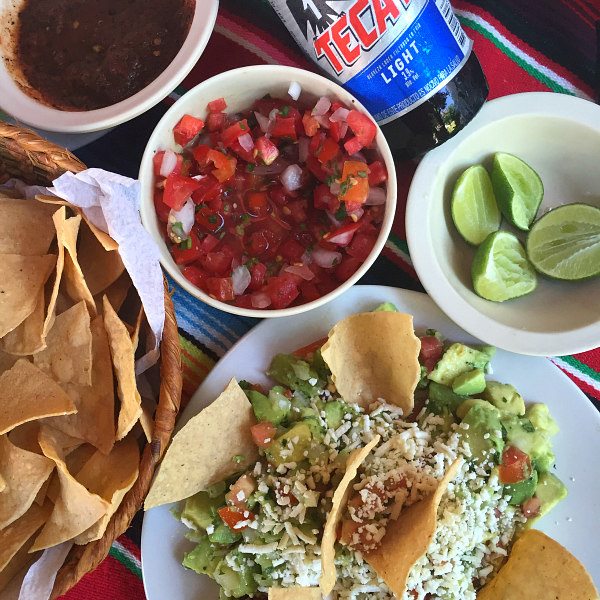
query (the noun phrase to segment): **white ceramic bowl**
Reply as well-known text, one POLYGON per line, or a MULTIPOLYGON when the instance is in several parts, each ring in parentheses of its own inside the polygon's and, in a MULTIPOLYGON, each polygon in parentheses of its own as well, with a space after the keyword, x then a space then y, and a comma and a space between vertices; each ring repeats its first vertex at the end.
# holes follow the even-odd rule
POLYGON ((278 97, 286 97, 290 82, 295 81, 301 85, 302 93, 317 98, 321 96, 335 97, 349 106, 353 106, 362 112, 368 113, 360 102, 346 90, 322 76, 300 69, 284 66, 261 65, 240 68, 222 73, 200 84, 181 97, 161 119, 149 140, 142 158, 139 176, 141 184, 141 214, 143 224, 159 245, 162 265, 178 284, 192 295, 210 305, 230 313, 259 318, 286 316, 303 312, 325 304, 345 291, 364 275, 380 253, 390 232, 395 212, 397 191, 395 167, 389 146, 379 128, 375 142, 388 172, 386 209, 381 229, 375 245, 366 260, 350 278, 331 292, 312 302, 283 309, 246 309, 227 304, 214 299, 188 281, 172 258, 161 234, 162 227, 157 218, 153 202, 154 178, 152 160, 158 150, 170 149, 179 150, 173 141, 172 129, 182 116, 187 113, 203 118, 206 114, 206 106, 209 101, 222 97, 226 100, 229 113, 246 109, 257 99, 268 93, 278 97))
MULTIPOLYGON (((470 270, 474 251, 457 233, 450 214, 450 198, 457 176, 470 165, 482 162, 489 167, 492 154, 498 151, 511 153, 523 159, 540 174, 545 189, 544 200, 538 212, 538 218, 550 208, 567 203, 582 202, 600 207, 600 106, 571 96, 549 93, 527 93, 500 98, 487 103, 473 121, 453 139, 426 156, 419 165, 410 188, 407 207, 406 226, 411 259, 424 287, 443 311, 465 330, 486 342, 513 352, 534 355, 562 355, 585 351, 600 345, 600 278, 574 283, 555 281, 539 276, 537 289, 529 295, 501 303, 490 302, 477 296, 472 289, 470 270)), ((503 228, 516 232, 503 221, 503 228)))
POLYGON ((196 0, 193 18, 185 42, 169 66, 150 84, 125 100, 104 108, 86 111, 66 111, 53 108, 42 103, 25 94, 17 84, 6 67, 4 57, 12 58, 12 46, 9 42, 13 28, 11 22, 17 22, 16 16, 24 0, 0 0, 0 38, 4 40, 0 47, 0 107, 17 121, 47 131, 67 133, 82 133, 103 130, 127 121, 143 113, 162 100, 180 84, 199 59, 211 35, 217 15, 218 0, 196 0))

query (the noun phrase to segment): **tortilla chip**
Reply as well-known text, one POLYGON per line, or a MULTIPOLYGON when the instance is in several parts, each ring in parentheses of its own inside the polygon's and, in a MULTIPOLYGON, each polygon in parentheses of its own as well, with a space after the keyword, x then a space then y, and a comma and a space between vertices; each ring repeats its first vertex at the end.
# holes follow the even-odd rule
MULTIPOLYGON (((131 279, 126 271, 104 291, 104 294, 116 312, 120 312, 119 311, 126 299, 132 284, 131 279)), ((102 312, 102 296, 96 296, 95 298, 98 309, 98 312, 102 312)))
POLYGON ((135 374, 135 359, 131 336, 105 296, 103 303, 104 323, 108 335, 112 359, 118 384, 118 394, 121 402, 116 435, 117 440, 124 438, 138 420, 142 412, 141 403, 141 398, 137 389, 135 374))
POLYGON ((111 518, 119 507, 124 497, 134 484, 137 479, 139 471, 140 455, 137 442, 133 437, 129 436, 116 444, 109 455, 104 455, 99 452, 95 453, 76 474, 77 480, 86 487, 89 491, 98 495, 111 504, 107 513, 98 521, 84 532, 75 538, 74 542, 81 545, 99 539, 103 536, 111 518))
MULTIPOLYGON (((59 218, 54 221, 57 228, 57 237, 59 244, 63 245, 66 251, 64 258, 64 273, 67 293, 76 303, 84 299, 92 316, 96 315, 95 303, 84 276, 78 261, 77 252, 77 240, 82 216, 78 215, 73 217, 65 219, 59 218)), ((58 211, 65 211, 64 206, 58 211)), ((67 213, 62 212, 62 216, 67 213)))
POLYGON ((51 515, 40 533, 35 540, 30 552, 52 547, 77 536, 87 529, 103 516, 110 508, 110 504, 96 494, 91 493, 69 473, 64 460, 64 455, 54 431, 49 427, 43 425, 40 429, 39 443, 45 455, 55 462, 60 482, 60 492, 51 515))
POLYGON ((0 261, 0 338, 14 329, 28 317, 35 309, 43 286, 56 262, 56 255, 30 256, 11 254, 3 254, 0 261))
POLYGON ((0 375, 11 368, 19 360, 19 356, 7 353, 0 349, 0 375))
POLYGON ((144 315, 143 304, 139 309, 137 317, 135 322, 133 331, 131 335, 132 343, 134 349, 134 353, 136 352, 139 344, 140 334, 141 327, 144 319, 144 315))
POLYGON ((3 492, 6 488, 6 481, 1 472, 0 475, 0 492, 3 492))
POLYGON ((34 364, 61 384, 71 383, 78 386, 88 386, 92 384, 92 340, 90 318, 85 301, 80 301, 79 303, 57 316, 46 338, 47 347, 33 356, 34 364))
POLYGON ((0 493, 0 530, 20 518, 31 506, 41 486, 48 478, 54 467, 54 463, 46 457, 19 448, 9 441, 8 436, 4 435, 0 437, 0 469, 6 482, 6 489, 0 493))
POLYGON ((567 550, 557 542, 540 531, 531 529, 523 532, 514 544, 508 560, 493 579, 477 595, 478 600, 519 600, 523 599, 556 600, 596 600, 600 597, 591 577, 582 564, 567 550))
POLYGON ((40 351, 45 348, 44 333, 43 333, 45 314, 45 299, 44 288, 42 287, 38 295, 37 303, 33 312, 18 326, 3 337, 0 341, 0 346, 4 351, 15 355, 28 356, 40 351))
POLYGON ((102 317, 98 316, 91 321, 90 327, 92 343, 91 386, 85 386, 68 383, 62 384, 63 388, 73 401, 77 409, 76 413, 63 417, 47 420, 52 426, 71 436, 84 440, 97 448, 106 455, 110 452, 115 440, 115 407, 113 373, 109 344, 102 317))
POLYGON ((0 531, 0 572, 4 569, 17 553, 43 524, 49 516, 52 510, 52 504, 48 503, 42 507, 34 505, 24 514, 18 519, 5 528, 0 531))
POLYGON ((378 548, 364 556, 365 560, 398 598, 402 598, 405 591, 409 574, 413 566, 426 552, 435 534, 437 522, 437 509, 449 483, 454 479, 462 464, 462 459, 457 459, 449 468, 434 492, 420 501, 402 510, 397 520, 389 522, 385 535, 378 548))
POLYGON ((322 595, 319 588, 293 587, 288 588, 269 588, 268 593, 268 600, 322 600, 322 595))
POLYGON ((187 498, 208 487, 225 479, 238 471, 242 471, 255 462, 258 457, 258 450, 252 439, 250 429, 256 422, 252 407, 245 394, 234 378, 216 400, 191 419, 174 437, 163 459, 145 502, 145 510, 164 504, 187 498), (232 459, 235 455, 243 457, 240 463, 234 463, 232 459))
POLYGON ((335 564, 335 548, 337 528, 347 502, 351 484, 357 473, 359 468, 371 451, 381 441, 378 434, 365 446, 351 452, 347 460, 345 473, 334 493, 332 500, 332 507, 325 523, 321 547, 321 558, 322 574, 319 582, 320 590, 324 596, 329 595, 334 588, 337 576, 335 564))
POLYGON ((15 445, 24 450, 39 454, 43 454, 39 445, 38 440, 40 421, 35 420, 27 422, 13 429, 8 435, 10 441, 15 445))
POLYGON ((9 431, 23 423, 44 417, 76 413, 76 407, 70 398, 58 384, 37 367, 25 359, 19 359, 11 369, 3 373, 0 377, 0 435, 9 431))
POLYGON ((22 199, 13 200, 0 197, 0 254, 16 254, 30 256, 41 256, 46 254, 55 235, 52 219, 53 208, 33 201, 22 199))
POLYGON ((322 356, 332 373, 332 379, 342 397, 349 403, 356 403, 365 408, 380 398, 391 404, 399 406, 405 415, 411 414, 414 404, 414 390, 420 378, 420 369, 418 358, 420 347, 420 340, 414 333, 412 316, 403 313, 382 311, 355 314, 337 323, 329 333, 328 340, 322 348, 322 356))

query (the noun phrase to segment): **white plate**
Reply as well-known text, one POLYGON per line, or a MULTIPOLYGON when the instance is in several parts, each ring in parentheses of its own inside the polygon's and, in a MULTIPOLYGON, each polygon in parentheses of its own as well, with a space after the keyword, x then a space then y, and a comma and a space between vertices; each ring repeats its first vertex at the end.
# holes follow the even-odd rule
MULTIPOLYGON (((600 534, 600 480, 596 462, 600 454, 600 416, 582 392, 548 360, 498 351, 493 361, 494 379, 514 384, 528 402, 545 402, 562 429, 554 440, 557 462, 557 474, 569 488, 569 496, 541 521, 538 527, 561 543, 583 562, 600 587, 600 559, 598 549, 600 534)), ((413 314, 417 332, 429 327, 439 329, 448 339, 470 343, 478 343, 442 314, 432 301, 424 294, 381 286, 356 286, 328 304, 310 312, 276 320, 264 320, 236 344, 217 365, 197 391, 178 422, 180 427, 218 396, 232 376, 258 383, 265 380, 263 372, 276 352, 289 352, 324 336, 331 326, 341 319, 356 312, 371 310, 381 302, 392 302, 402 311, 413 314)), ((142 533, 142 566, 145 590, 148 600, 217 600, 217 587, 209 578, 184 569, 181 565, 183 554, 194 546, 183 537, 187 529, 170 514, 170 505, 151 509, 145 516, 142 533)))
MULTIPOLYGON (((550 280, 540 276, 537 289, 530 295, 501 303, 484 300, 472 291, 470 270, 474 251, 456 232, 450 213, 450 196, 458 175, 470 165, 481 162, 489 167, 492 154, 501 151, 517 155, 528 163, 540 174, 545 190, 543 203, 538 212, 539 217, 550 208, 566 203, 579 202, 600 206, 600 170, 597 165, 600 154, 600 106, 572 96, 549 93, 526 93, 496 99, 486 104, 472 122, 454 138, 426 156, 419 165, 412 182, 408 198, 406 217, 407 238, 412 260, 423 286, 442 310, 466 331, 490 344, 518 353, 537 355, 566 355, 591 349, 600 345, 600 277, 588 281, 571 283, 550 280)), ((502 227, 516 233, 515 229, 504 223, 502 227)), ((517 233, 523 242, 526 236, 517 233)))

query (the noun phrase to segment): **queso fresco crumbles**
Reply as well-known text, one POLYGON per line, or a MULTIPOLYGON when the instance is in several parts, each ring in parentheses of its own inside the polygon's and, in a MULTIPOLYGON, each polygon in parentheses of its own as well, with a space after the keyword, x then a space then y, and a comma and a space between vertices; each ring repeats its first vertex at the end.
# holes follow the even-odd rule
MULTIPOLYGON (((186 499, 177 516, 189 529, 187 537, 197 545, 183 557, 183 565, 217 581, 222 598, 265 598, 280 588, 316 588, 324 595, 342 599, 472 599, 497 573, 509 555, 515 534, 527 529, 566 495, 566 488, 551 471, 555 460, 550 439, 559 430, 544 404, 526 404, 514 386, 486 379, 495 348, 445 342, 438 332, 429 330, 417 340, 412 331, 412 319, 403 323, 392 305, 382 305, 375 312, 352 316, 338 324, 326 339, 290 355, 277 354, 266 373, 277 384, 269 389, 233 380, 217 402, 249 402, 253 416, 248 433, 256 451, 252 456, 232 455, 229 474, 186 499), (372 397, 366 403, 348 401, 378 367, 366 371, 350 350, 345 353, 346 365, 343 381, 335 353, 355 336, 367 351, 366 329, 373 331, 373 349, 383 335, 398 336, 399 346, 410 348, 411 336, 416 340, 414 363, 399 349, 391 359, 415 374, 415 404, 372 397)), ((146 507, 162 502, 158 488, 151 490, 146 507)), ((154 487, 160 488, 160 474, 154 487)))

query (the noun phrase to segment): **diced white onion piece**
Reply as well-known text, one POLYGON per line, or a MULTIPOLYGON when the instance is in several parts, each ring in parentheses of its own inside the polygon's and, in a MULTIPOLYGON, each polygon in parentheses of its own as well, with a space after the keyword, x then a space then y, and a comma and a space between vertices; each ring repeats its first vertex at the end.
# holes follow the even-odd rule
POLYGON ((301 187, 302 170, 299 165, 294 164, 288 166, 282 173, 280 177, 281 181, 283 185, 287 191, 295 191, 301 187))
POLYGON ((310 264, 312 261, 311 253, 307 250, 305 250, 300 260, 306 265, 310 264))
POLYGON ((269 130, 270 121, 269 118, 264 116, 264 115, 257 111, 256 112, 255 110, 254 115, 260 128, 263 133, 267 133, 269 130))
POLYGON ((359 207, 353 210, 348 213, 348 217, 349 215, 355 223, 356 222, 364 215, 364 209, 363 209, 359 207))
POLYGON ((281 269, 285 272, 296 275, 307 281, 314 279, 314 274, 308 266, 304 264, 301 265, 289 265, 281 269))
POLYGON ((342 255, 340 252, 332 251, 321 248, 317 246, 313 249, 312 254, 312 258, 315 263, 319 266, 323 268, 329 268, 337 264, 341 261, 342 255))
POLYGON ((348 126, 347 122, 342 122, 340 126, 340 139, 343 139, 346 135, 348 130, 348 126))
POLYGON ((334 180, 330 185, 329 187, 330 191, 333 195, 337 195, 339 194, 341 190, 341 186, 339 182, 334 180))
POLYGON ((197 181, 200 181, 206 177, 207 176, 203 175, 198 174, 191 177, 191 179, 193 179, 197 181))
POLYGON ((366 164, 367 163, 367 159, 365 157, 361 152, 358 152, 351 156, 351 158, 352 160, 362 162, 366 164))
POLYGON ((385 204, 387 195, 386 191, 380 187, 370 187, 368 196, 365 202, 366 205, 370 205, 372 206, 385 204))
POLYGON ((268 294, 263 292, 258 292, 251 295, 251 303, 254 308, 261 309, 267 308, 271 304, 271 300, 268 294))
POLYGON ((239 295, 243 294, 248 287, 250 283, 251 279, 251 275, 248 269, 244 264, 233 269, 232 274, 232 283, 233 291, 235 295, 239 295))
POLYGON ((346 122, 348 115, 350 111, 343 107, 339 107, 341 108, 336 109, 330 117, 331 122, 346 122))
POLYGON ((176 211, 171 209, 169 216, 169 222, 180 222, 184 233, 187 236, 193 227, 195 219, 195 205, 191 198, 188 198, 180 210, 176 211))
POLYGON ((304 163, 308 160, 309 150, 310 138, 302 136, 299 140, 298 144, 299 156, 299 162, 304 163))
POLYGON ((334 226, 336 229, 340 227, 341 227, 342 223, 332 214, 330 212, 326 212, 326 214, 330 221, 334 226))
POLYGON ((319 124, 319 125, 325 129, 329 129, 331 127, 331 123, 328 118, 324 115, 317 115, 314 117, 319 124))
POLYGON ((293 100, 298 100, 299 97, 301 93, 302 89, 299 83, 295 81, 291 81, 290 84, 288 91, 289 96, 291 96, 293 100))
POLYGON ((317 102, 312 110, 312 115, 315 116, 325 115, 331 106, 331 101, 326 97, 321 97, 317 102))
POLYGON ((177 164, 177 155, 171 150, 166 150, 163 156, 160 168, 160 175, 164 177, 168 177, 172 172, 175 168, 177 164))
POLYGON ((279 113, 279 109, 275 108, 271 110, 269 114, 269 120, 272 122, 274 122, 276 118, 276 117, 279 113))
POLYGON ((252 151, 254 147, 254 142, 251 135, 248 133, 244 133, 238 137, 238 141, 243 149, 248 152, 252 151))

